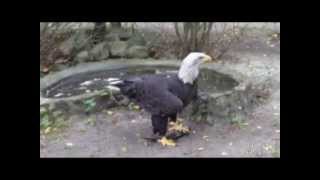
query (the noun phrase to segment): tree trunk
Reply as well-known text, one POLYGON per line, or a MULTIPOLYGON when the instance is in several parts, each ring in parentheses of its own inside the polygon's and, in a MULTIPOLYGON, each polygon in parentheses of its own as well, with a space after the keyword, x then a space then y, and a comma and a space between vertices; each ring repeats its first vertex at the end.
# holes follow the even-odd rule
POLYGON ((95 23, 94 29, 93 32, 93 43, 96 44, 103 41, 104 39, 105 34, 106 36, 106 25, 103 21, 103 23, 95 23))
POLYGON ((110 23, 111 25, 111 29, 121 29, 122 25, 121 27, 121 22, 114 22, 110 23))
POLYGON ((192 51, 205 51, 206 48, 208 44, 213 23, 207 22, 201 22, 203 23, 197 22, 185 22, 181 24, 183 25, 179 27, 179 23, 174 23, 175 32, 177 36, 177 38, 181 48, 181 52, 179 52, 179 58, 183 57, 192 51))
POLYGON ((175 31, 176 34, 178 38, 179 43, 181 43, 182 45, 183 41, 181 37, 181 35, 179 31, 178 23, 174 23, 175 31))

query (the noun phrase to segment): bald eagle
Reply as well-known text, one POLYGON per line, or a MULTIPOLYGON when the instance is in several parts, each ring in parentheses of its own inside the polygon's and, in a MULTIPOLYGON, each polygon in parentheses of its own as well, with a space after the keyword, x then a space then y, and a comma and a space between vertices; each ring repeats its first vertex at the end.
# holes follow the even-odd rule
MULTIPOLYGON (((151 118, 153 130, 153 133, 159 136, 159 140, 163 145, 169 142, 166 136, 169 121, 173 123, 173 127, 177 127, 177 116, 191 101, 196 99, 197 95, 197 80, 199 73, 199 66, 206 62, 212 61, 211 57, 203 53, 193 52, 184 58, 180 66, 179 72, 176 74, 172 73, 160 74, 147 74, 139 76, 135 76, 120 80, 120 79, 110 82, 110 85, 115 86, 120 89, 121 93, 137 104, 151 114, 151 118)), ((184 130, 187 128, 176 128, 176 130, 184 130)), ((173 142, 171 138, 171 143, 173 142)))

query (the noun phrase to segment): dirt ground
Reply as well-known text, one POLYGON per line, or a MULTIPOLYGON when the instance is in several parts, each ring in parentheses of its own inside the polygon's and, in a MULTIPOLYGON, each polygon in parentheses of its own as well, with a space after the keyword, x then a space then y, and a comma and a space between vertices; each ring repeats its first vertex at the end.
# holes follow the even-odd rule
POLYGON ((227 66, 245 74, 249 77, 258 80, 267 77, 272 78, 278 85, 272 88, 272 94, 268 101, 255 109, 253 113, 249 115, 244 124, 238 125, 232 125, 225 122, 216 122, 214 126, 210 126, 205 124, 199 124, 192 121, 184 121, 188 126, 192 128, 192 133, 188 136, 183 137, 177 141, 177 147, 163 147, 157 143, 149 143, 140 137, 145 134, 151 133, 151 126, 150 115, 143 111, 131 111, 124 108, 112 109, 89 115, 79 114, 71 116, 67 122, 67 126, 59 131, 40 136, 40 157, 280 157, 280 40, 270 42, 267 37, 256 36, 249 38, 233 48, 227 55, 225 60, 218 63, 218 65, 227 66))

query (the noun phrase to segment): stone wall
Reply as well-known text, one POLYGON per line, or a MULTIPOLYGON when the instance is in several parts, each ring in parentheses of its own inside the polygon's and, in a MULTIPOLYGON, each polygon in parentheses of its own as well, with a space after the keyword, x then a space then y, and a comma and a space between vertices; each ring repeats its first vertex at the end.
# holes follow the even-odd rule
POLYGON ((68 39, 63 42, 59 48, 64 55, 70 57, 77 63, 105 60, 112 58, 142 58, 140 59, 148 58, 149 56, 148 48, 146 46, 146 42, 143 36, 138 32, 132 32, 124 29, 119 31, 114 31, 108 32, 105 36, 102 41, 96 44, 93 43, 91 34, 84 30, 78 30, 73 34, 68 39))

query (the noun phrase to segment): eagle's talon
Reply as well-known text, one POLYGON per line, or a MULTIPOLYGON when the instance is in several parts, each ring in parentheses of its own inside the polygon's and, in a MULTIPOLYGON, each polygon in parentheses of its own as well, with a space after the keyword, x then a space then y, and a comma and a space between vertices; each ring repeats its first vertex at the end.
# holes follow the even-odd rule
POLYGON ((177 122, 171 122, 168 124, 172 127, 169 127, 169 131, 175 131, 184 133, 188 133, 190 132, 190 128, 187 128, 189 127, 183 125, 182 122, 182 120, 181 119, 177 119, 177 122))
POLYGON ((181 118, 177 118, 176 121, 177 122, 181 124, 184 120, 181 118))
POLYGON ((164 136, 165 137, 163 137, 157 141, 163 146, 171 146, 175 147, 176 145, 176 144, 172 139, 168 139, 168 138, 164 136))

